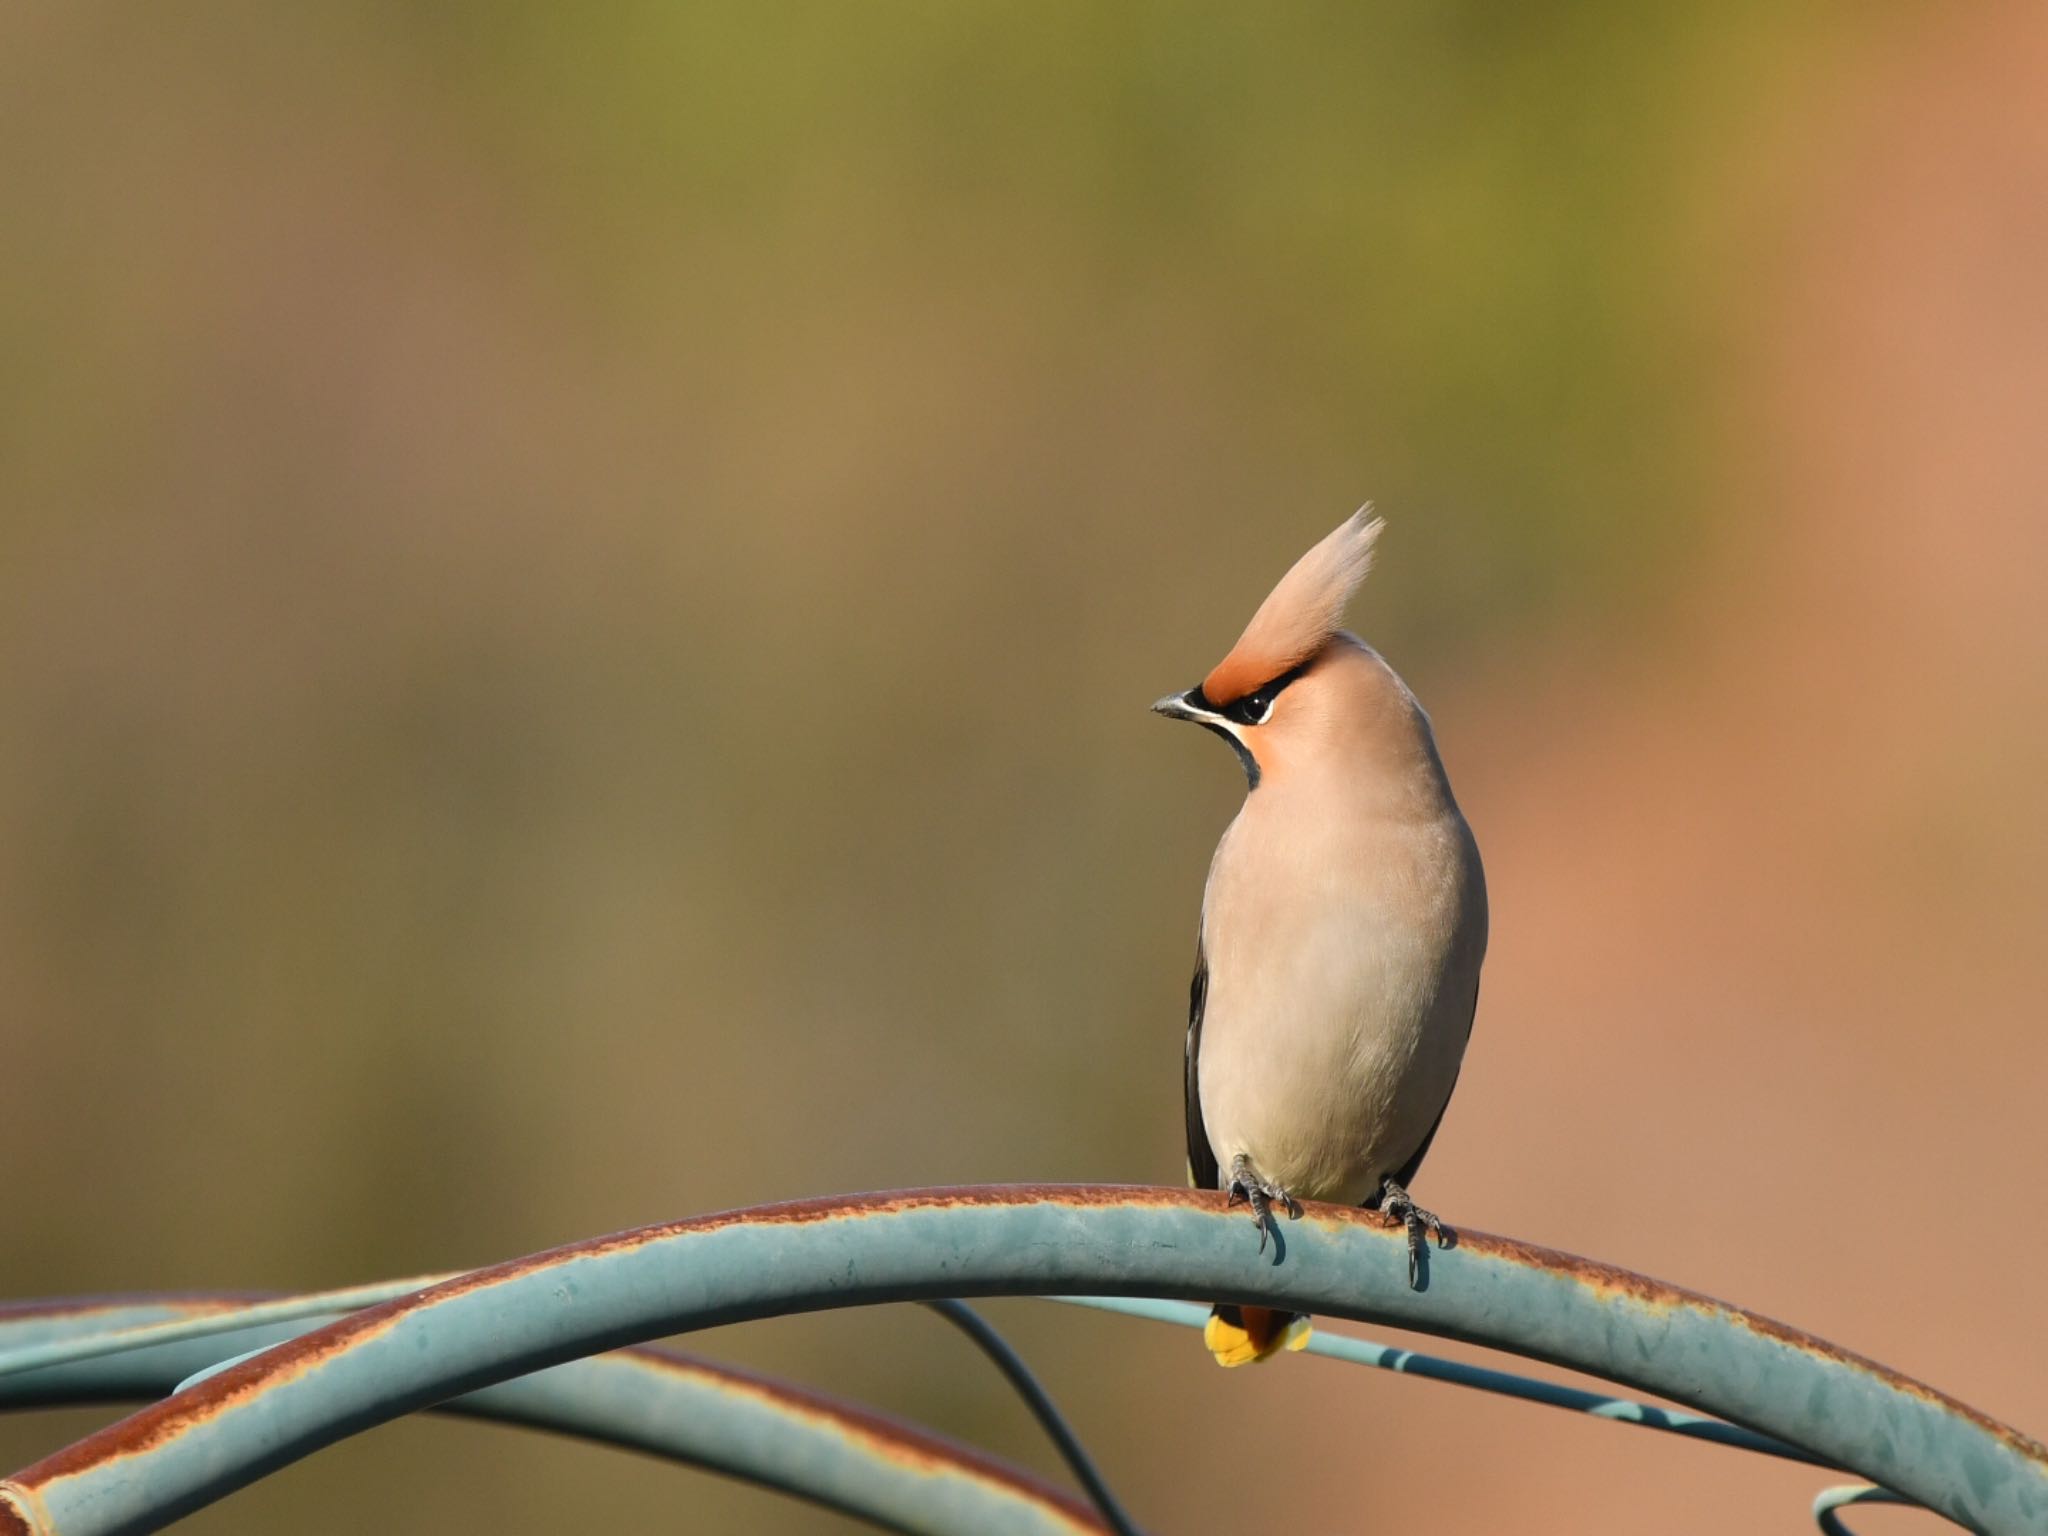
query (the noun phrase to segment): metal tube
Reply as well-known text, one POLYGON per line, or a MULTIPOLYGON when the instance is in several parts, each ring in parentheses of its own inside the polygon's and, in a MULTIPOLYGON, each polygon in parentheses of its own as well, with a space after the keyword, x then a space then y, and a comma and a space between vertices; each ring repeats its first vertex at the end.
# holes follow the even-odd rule
MULTIPOLYGON (((1111 1529, 1079 1500, 1016 1466, 911 1425, 802 1388, 666 1350, 637 1347, 573 1362, 440 1404, 437 1411, 567 1433, 608 1445, 640 1450, 808 1500, 910 1536, 948 1536, 962 1530, 988 1530, 1024 1536, 1100 1536, 1111 1529)), ((121 1339, 119 1346, 0 1376, 0 1410, 150 1400, 223 1357, 293 1338, 316 1324, 299 1297, 282 1300, 203 1294, 27 1304, 0 1311, 0 1350, 63 1355, 66 1344, 121 1339), (254 1327, 221 1326, 249 1316, 259 1320, 254 1327)), ((354 1298, 370 1287, 321 1295, 354 1298)))
MULTIPOLYGON (((1531 1377, 1465 1364, 1360 1338, 1318 1330, 1309 1335, 1303 1352, 1588 1414, 1606 1420, 1818 1466, 1830 1464, 1808 1451, 1713 1418, 1589 1391, 1531 1377)), ((1151 1299, 1065 1296, 1044 1299, 1194 1328, 1205 1325, 1209 1309, 1196 1304, 1151 1299)))
POLYGON ((1219 1194, 1144 1188, 1014 1186, 850 1196, 719 1214, 598 1238, 475 1273, 353 1316, 238 1365, 26 1469, 0 1488, 0 1528, 76 1535, 153 1529, 343 1435, 504 1379, 649 1337, 793 1311, 945 1296, 1067 1293, 1142 1295, 1261 1304, 1419 1330, 1510 1350, 1659 1394, 1791 1443, 1992 1536, 2029 1536, 2048 1526, 2048 1450, 1929 1388, 1759 1316, 1615 1268, 1471 1231, 1431 1259, 1425 1290, 1409 1289, 1404 1233, 1378 1213, 1314 1205, 1262 1254, 1219 1194))
POLYGON ((1876 1503, 1899 1504, 1907 1502, 1887 1490, 1870 1485, 1853 1484, 1835 1486, 1823 1490, 1814 1500, 1812 1513, 1823 1536, 1856 1536, 1837 1512, 1842 1508, 1859 1504, 1876 1503))

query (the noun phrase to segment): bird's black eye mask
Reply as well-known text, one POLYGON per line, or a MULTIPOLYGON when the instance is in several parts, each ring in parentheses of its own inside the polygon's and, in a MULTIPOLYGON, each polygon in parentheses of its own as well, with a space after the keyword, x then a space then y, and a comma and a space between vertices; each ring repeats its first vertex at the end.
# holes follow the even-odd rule
POLYGON ((1199 685, 1184 696, 1185 701, 1191 706, 1222 717, 1240 725, 1255 726, 1266 722, 1278 695, 1308 670, 1314 658, 1310 658, 1247 694, 1221 707, 1210 702, 1199 685))
POLYGON ((1182 696, 1182 701, 1192 709, 1214 718, 1201 719, 1200 723, 1226 741, 1236 754, 1245 773, 1249 791, 1259 787, 1261 775, 1256 759, 1235 733, 1218 722, 1218 718, 1246 727, 1260 725, 1268 719, 1277 696, 1309 669, 1311 658, 1268 682, 1250 693, 1220 708, 1212 703, 1199 685, 1182 696))

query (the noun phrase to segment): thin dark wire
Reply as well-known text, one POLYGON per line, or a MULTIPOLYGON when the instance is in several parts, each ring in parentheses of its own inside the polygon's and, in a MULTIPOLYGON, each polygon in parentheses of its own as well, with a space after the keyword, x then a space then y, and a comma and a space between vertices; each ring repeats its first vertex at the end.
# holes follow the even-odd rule
MULTIPOLYGON (((1309 1334, 1303 1347, 1308 1353, 1589 1414, 1595 1417, 1823 1467, 1833 1464, 1812 1452, 1711 1417, 1571 1387, 1558 1383, 1440 1358, 1354 1336, 1320 1331, 1309 1334)), ((1043 1299, 1196 1328, 1204 1326, 1208 1309, 1184 1302, 1146 1298, 1054 1296, 1043 1299)))
POLYGON ((1120 1504, 1078 1438, 1019 1355, 989 1322, 965 1304, 955 1299, 933 1299, 924 1304, 959 1328, 994 1362, 1037 1419, 1076 1478, 1118 1536, 1143 1536, 1142 1532, 1120 1504))

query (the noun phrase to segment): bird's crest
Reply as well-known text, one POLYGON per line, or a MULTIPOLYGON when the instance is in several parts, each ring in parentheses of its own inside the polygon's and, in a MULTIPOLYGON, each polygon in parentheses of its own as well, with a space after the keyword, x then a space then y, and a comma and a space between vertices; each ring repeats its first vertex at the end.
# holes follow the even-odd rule
POLYGON ((1213 705, 1229 704, 1309 659, 1341 628, 1347 603, 1370 569, 1374 545, 1383 524, 1367 504, 1298 559, 1263 602, 1231 651, 1205 678, 1201 691, 1213 705))

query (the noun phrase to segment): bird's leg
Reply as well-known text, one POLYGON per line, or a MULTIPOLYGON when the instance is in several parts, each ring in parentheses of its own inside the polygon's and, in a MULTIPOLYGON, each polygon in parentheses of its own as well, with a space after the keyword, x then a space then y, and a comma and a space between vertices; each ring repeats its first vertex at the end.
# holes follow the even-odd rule
POLYGON ((1276 1202, 1285 1209, 1291 1219, 1297 1219, 1303 1214, 1299 1202, 1287 1189, 1268 1180, 1257 1171, 1246 1154, 1240 1153, 1233 1158, 1226 1188, 1228 1204, 1249 1203, 1260 1235, 1259 1252, 1263 1255, 1269 1235, 1277 1237, 1277 1225, 1271 1213, 1271 1205, 1276 1202))
POLYGON ((1435 1214, 1417 1205, 1403 1186, 1390 1176, 1384 1181, 1379 1208, 1386 1214, 1404 1223, 1409 1253, 1409 1283, 1411 1289, 1420 1289, 1420 1272, 1423 1254, 1425 1232, 1434 1237, 1441 1248, 1446 1243, 1446 1228, 1435 1214))

